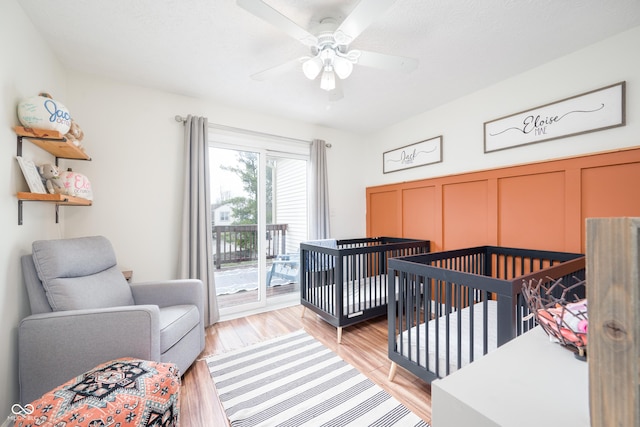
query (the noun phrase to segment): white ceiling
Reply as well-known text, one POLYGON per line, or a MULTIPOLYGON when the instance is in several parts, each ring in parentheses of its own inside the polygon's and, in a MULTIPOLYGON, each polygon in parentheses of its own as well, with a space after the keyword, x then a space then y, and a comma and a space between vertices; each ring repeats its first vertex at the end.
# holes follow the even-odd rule
MULTIPOLYGON (((542 64, 640 24, 640 0, 398 0, 351 44, 351 48, 418 58, 419 68, 408 74, 357 66, 351 76, 342 83, 344 97, 338 101, 329 101, 328 93, 319 88, 319 82, 307 80, 300 70, 292 70, 279 77, 261 82, 251 79, 250 75, 309 53, 309 48, 239 7, 231 0, 17 0, 64 65, 71 69, 180 94, 213 100, 224 105, 257 111, 324 126, 361 133, 372 132, 542 64)), ((340 21, 352 11, 359 0, 264 0, 303 28, 310 28, 322 18, 332 17, 340 21)))

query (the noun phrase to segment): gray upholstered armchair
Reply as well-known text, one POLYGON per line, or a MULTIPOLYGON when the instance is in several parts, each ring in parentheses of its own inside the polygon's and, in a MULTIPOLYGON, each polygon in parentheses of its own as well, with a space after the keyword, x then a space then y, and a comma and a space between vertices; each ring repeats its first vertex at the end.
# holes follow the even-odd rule
POLYGON ((102 363, 116 358, 129 356, 149 360, 175 363, 183 374, 204 348, 203 283, 199 280, 177 280, 131 284, 126 281, 117 266, 115 254, 110 242, 103 236, 37 241, 33 243, 33 254, 22 256, 22 266, 32 314, 20 322, 18 332, 20 397, 23 404, 33 401, 46 392, 102 363))

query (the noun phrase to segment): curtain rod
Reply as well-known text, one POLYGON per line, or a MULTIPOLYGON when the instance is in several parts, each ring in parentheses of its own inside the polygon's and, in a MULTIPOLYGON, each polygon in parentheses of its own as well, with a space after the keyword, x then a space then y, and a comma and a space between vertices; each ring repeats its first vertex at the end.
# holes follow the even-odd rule
MULTIPOLYGON (((208 122, 208 127, 216 129, 241 133, 255 136, 264 137, 269 137, 292 142, 300 143, 304 143, 310 145, 311 141, 288 137, 272 134, 240 128, 208 122)), ((175 115, 175 121, 184 123, 187 119, 184 117, 179 115, 175 115)), ((330 148, 331 144, 327 143, 325 147, 330 148)))

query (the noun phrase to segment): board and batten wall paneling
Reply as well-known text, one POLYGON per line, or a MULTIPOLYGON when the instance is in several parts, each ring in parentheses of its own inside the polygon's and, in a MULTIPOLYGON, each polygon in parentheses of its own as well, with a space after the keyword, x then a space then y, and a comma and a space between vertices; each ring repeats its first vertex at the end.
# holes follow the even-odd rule
POLYGON ((565 215, 564 199, 566 195, 565 186, 565 174, 561 171, 548 173, 508 177, 500 179, 498 192, 499 234, 498 245, 509 247, 525 247, 529 249, 552 250, 562 251, 565 247, 564 223, 565 215))
POLYGON ((431 240, 433 251, 447 250, 478 245, 497 245, 585 253, 585 219, 594 217, 640 216, 640 147, 487 170, 366 188, 367 208, 367 232, 369 237, 385 235, 404 237, 418 237, 431 240))
POLYGON ((586 218, 631 216, 640 216, 640 168, 637 160, 635 162, 606 166, 586 168, 582 170, 582 187, 581 192, 582 218, 583 236, 586 218))
POLYGON ((488 230, 490 221, 489 214, 488 201, 489 185, 487 179, 474 181, 455 183, 444 185, 442 194, 443 202, 443 216, 446 220, 443 225, 444 237, 443 246, 449 249, 453 249, 486 245, 489 238, 488 230))
POLYGON ((436 208, 436 188, 433 186, 425 186, 427 187, 407 188, 402 190, 402 232, 403 236, 410 238, 430 240, 433 235, 437 232, 436 223, 438 219, 436 208))
POLYGON ((376 192, 371 195, 367 194, 367 236, 372 237, 402 237, 402 230, 399 212, 400 210, 399 205, 401 198, 400 192, 396 189, 390 189, 392 190, 376 192))

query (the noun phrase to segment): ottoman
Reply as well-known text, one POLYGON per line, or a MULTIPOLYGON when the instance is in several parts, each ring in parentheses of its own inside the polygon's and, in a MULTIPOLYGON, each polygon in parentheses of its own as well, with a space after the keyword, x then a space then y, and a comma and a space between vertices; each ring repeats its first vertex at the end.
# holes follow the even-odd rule
POLYGON ((124 427, 175 427, 179 425, 179 397, 181 381, 176 365, 129 358, 123 358, 106 362, 58 387, 31 403, 34 412, 25 416, 17 416, 14 427, 92 427, 115 426, 124 427))

